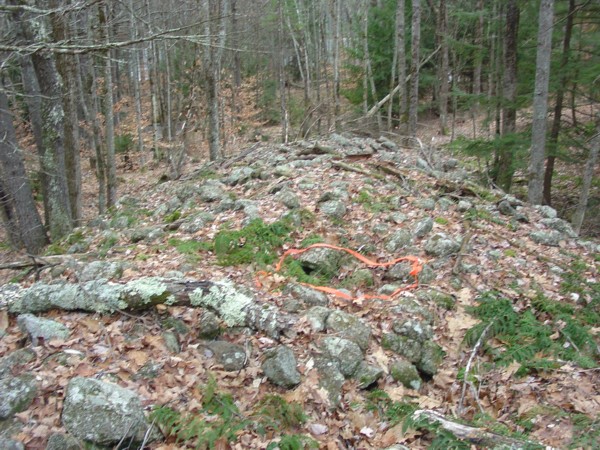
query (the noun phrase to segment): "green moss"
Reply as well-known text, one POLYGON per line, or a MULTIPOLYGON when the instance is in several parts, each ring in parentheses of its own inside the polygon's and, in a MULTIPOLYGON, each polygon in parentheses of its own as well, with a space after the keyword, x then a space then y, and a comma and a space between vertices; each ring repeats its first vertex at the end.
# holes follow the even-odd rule
POLYGON ((176 248, 178 252, 187 255, 191 255, 196 254, 203 251, 209 251, 213 249, 213 244, 209 242, 198 241, 192 240, 181 240, 173 238, 168 240, 168 244, 176 248))
POLYGON ((434 219, 434 222, 441 225, 447 225, 449 223, 448 219, 442 217, 438 217, 434 219))
POLYGON ((165 222, 168 223, 172 223, 180 219, 181 217, 181 212, 178 210, 177 210, 169 214, 167 214, 164 218, 165 222))

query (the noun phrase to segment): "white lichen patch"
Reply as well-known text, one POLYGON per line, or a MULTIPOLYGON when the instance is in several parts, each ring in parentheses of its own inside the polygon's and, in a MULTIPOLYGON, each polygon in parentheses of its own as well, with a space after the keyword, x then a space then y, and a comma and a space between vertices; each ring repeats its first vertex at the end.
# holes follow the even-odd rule
POLYGON ((164 295, 167 290, 167 285, 162 282, 160 278, 152 277, 146 277, 130 281, 126 286, 128 291, 132 294, 138 294, 144 303, 150 303, 152 300, 164 295))
POLYGON ((193 291, 189 296, 191 304, 195 306, 205 306, 215 310, 228 327, 245 325, 249 306, 255 302, 252 298, 236 289, 232 282, 224 280, 215 283, 210 287, 209 292, 205 294, 200 288, 193 291))

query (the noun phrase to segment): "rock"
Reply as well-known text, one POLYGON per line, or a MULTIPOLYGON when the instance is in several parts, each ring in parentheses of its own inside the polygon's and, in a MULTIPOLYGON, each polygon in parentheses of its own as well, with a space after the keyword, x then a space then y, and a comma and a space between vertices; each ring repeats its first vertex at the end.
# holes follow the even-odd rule
POLYGON ((434 376, 438 371, 438 369, 443 360, 443 350, 439 345, 430 340, 423 343, 421 359, 416 364, 417 369, 424 374, 428 376, 434 376))
POLYGON ((442 163, 442 169, 444 172, 448 172, 457 168, 459 164, 459 160, 452 158, 451 158, 444 160, 442 163))
POLYGON ((203 344, 212 351, 217 362, 223 366, 224 370, 231 371, 238 371, 244 368, 247 362, 247 358, 245 350, 242 346, 225 341, 210 341, 203 344))
POLYGON ((232 186, 245 184, 248 181, 255 176, 255 170, 250 167, 247 166, 235 168, 232 172, 224 181, 225 184, 232 186))
POLYGON ((313 248, 301 254, 298 258, 298 260, 302 266, 307 272, 311 273, 315 272, 320 275, 327 277, 332 277, 338 273, 343 261, 343 254, 336 250, 328 248, 320 248, 313 248))
POLYGON ((428 234, 433 228, 433 220, 430 216, 418 221, 413 230, 413 234, 417 237, 421 238, 428 234))
POLYGON ((390 350, 405 358, 412 363, 415 363, 421 360, 422 353, 423 351, 421 343, 405 336, 400 336, 394 333, 384 333, 382 337, 381 344, 384 349, 390 350))
POLYGON ((35 379, 32 375, 24 375, 16 377, 10 377, 0 380, 0 420, 6 419, 19 412, 26 410, 31 404, 36 396, 38 391, 35 379))
POLYGON ((350 340, 358 345, 362 351, 367 349, 371 335, 371 331, 369 327, 358 318, 353 315, 340 310, 333 310, 328 316, 326 320, 326 328, 328 332, 335 333, 338 337, 350 340))
POLYGON ((427 173, 430 173, 432 169, 431 168, 431 167, 427 161, 421 158, 418 158, 415 163, 415 167, 424 171, 427 173))
POLYGON ((413 282, 413 278, 410 274, 412 267, 411 263, 407 262, 400 262, 391 267, 385 274, 384 277, 385 280, 398 281, 406 282, 409 281, 413 282))
POLYGON ((530 238, 535 242, 539 244, 550 246, 559 246, 560 242, 565 239, 563 235, 560 231, 552 230, 548 232, 542 231, 535 231, 530 233, 530 238))
POLYGON ((350 340, 337 337, 325 337, 322 341, 320 347, 323 353, 323 357, 334 362, 340 373, 347 377, 352 376, 356 371, 361 361, 363 361, 363 355, 361 349, 357 344, 350 340))
POLYGON ((276 165, 273 172, 276 177, 292 178, 294 175, 294 170, 289 165, 285 164, 283 165, 276 165))
POLYGON ((163 331, 162 335, 165 345, 169 352, 176 354, 180 353, 181 349, 178 336, 175 332, 171 331, 163 331))
POLYGON ((395 152, 399 150, 398 145, 394 142, 383 136, 382 136, 377 139, 378 144, 379 143, 385 148, 391 151, 395 152))
POLYGON ((262 369, 268 379, 273 383, 286 389, 290 389, 299 384, 301 380, 301 376, 296 367, 297 365, 295 357, 292 350, 286 346, 281 345, 265 353, 265 359, 262 365, 262 369))
POLYGON ((402 229, 397 231, 392 235, 388 239, 385 245, 385 249, 390 253, 395 253, 404 248, 408 246, 412 241, 412 236, 410 232, 406 229, 402 229))
POLYGON ((430 301, 445 309, 450 310, 454 309, 456 303, 456 299, 452 295, 448 294, 435 290, 426 290, 424 291, 417 291, 417 297, 421 300, 430 301))
POLYGON ((337 200, 330 200, 319 204, 319 208, 322 213, 330 217, 338 219, 342 219, 345 214, 346 214, 347 210, 346 206, 341 201, 337 200))
POLYGON ((472 202, 464 200, 460 200, 457 207, 458 211, 463 212, 465 212, 469 210, 474 206, 472 202))
POLYGON ((331 406, 335 407, 340 404, 342 397, 342 388, 345 381, 345 376, 338 370, 337 363, 326 358, 315 358, 315 365, 317 368, 319 376, 319 387, 326 391, 331 406))
POLYGON ((85 448, 83 444, 75 438, 71 436, 65 434, 59 433, 54 433, 50 435, 48 440, 47 445, 45 450, 79 450, 85 448))
POLYGON ((0 380, 11 374, 15 371, 18 366, 24 365, 30 362, 36 358, 36 355, 34 351, 28 348, 22 348, 15 351, 0 358, 0 380))
POLYGON ((324 293, 303 285, 292 283, 286 286, 283 293, 289 294, 296 299, 300 300, 305 304, 311 306, 327 306, 329 302, 328 297, 324 293))
POLYGON ((460 250, 461 244, 452 238, 443 233, 436 233, 427 240, 424 247, 426 253, 432 256, 443 257, 456 253, 460 250))
POLYGON ((193 234, 206 227, 207 224, 214 221, 214 216, 207 212, 202 212, 186 217, 184 222, 180 225, 179 230, 184 233, 193 234))
MULTIPOLYGON (((69 433, 77 438, 88 441, 98 445, 112 446, 121 440, 142 442, 147 430, 151 426, 146 420, 139 397, 133 392, 117 385, 90 378, 77 377, 70 380, 66 390, 62 413, 62 423, 69 433)), ((159 434, 155 431, 150 434, 150 441, 156 440, 159 434)))
POLYGON ((553 219, 557 218, 557 211, 553 208, 547 205, 536 205, 535 208, 539 211, 542 216, 543 217, 549 219, 553 219))
POLYGON ((220 183, 213 180, 207 182, 199 188, 199 192, 198 193, 201 201, 209 203, 212 202, 217 202, 222 200, 227 197, 227 193, 224 188, 223 184, 220 183))
POLYGON ((350 146, 343 148, 343 152, 345 156, 370 156, 374 154, 374 149, 370 146, 366 145, 364 146, 350 146))
POLYGON ((59 339, 66 340, 70 334, 70 330, 62 324, 52 320, 37 317, 31 314, 22 314, 17 317, 17 323, 21 331, 27 334, 30 340, 34 346, 40 345, 44 341, 48 341, 52 339, 59 339))
POLYGON ((107 279, 119 279, 122 275, 124 268, 124 263, 119 261, 93 261, 83 267, 78 277, 80 282, 90 281, 102 278, 107 279))
POLYGON ((219 319, 213 312, 207 310, 202 313, 199 319, 197 327, 198 332, 198 336, 202 339, 213 339, 217 337, 221 332, 220 324, 219 319))
POLYGON ((358 382, 358 387, 361 389, 366 389, 374 384, 383 376, 384 372, 380 367, 369 365, 365 361, 361 361, 353 376, 358 382))
POLYGON ((396 224, 400 224, 404 222, 409 218, 406 214, 399 212, 393 212, 385 219, 389 222, 392 222, 396 224))
POLYGON ((143 227, 134 229, 129 233, 129 238, 131 243, 137 243, 143 241, 146 243, 151 243, 165 236, 165 232, 159 227, 143 227))
POLYGON ((416 367, 408 361, 399 360, 394 362, 389 366, 390 374, 395 381, 402 383, 405 387, 416 390, 419 390, 422 384, 422 380, 416 367))
POLYGON ((335 133, 334 133, 329 136, 329 138, 333 143, 343 147, 345 147, 353 145, 351 140, 342 135, 335 133))
POLYGON ((572 228, 571 224, 564 220, 559 218, 546 218, 541 220, 542 224, 552 229, 560 232, 571 238, 576 238, 577 234, 572 228))
POLYGON ((23 450, 25 449, 24 445, 20 442, 12 439, 0 436, 0 449, 5 450, 23 450))
POLYGON ((434 210, 435 208, 436 202, 434 199, 430 198, 425 198, 427 199, 420 199, 415 202, 415 206, 418 208, 425 210, 434 210))
POLYGON ((422 343, 432 338, 433 336, 433 332, 432 328, 428 323, 413 319, 409 319, 402 321, 396 321, 392 323, 392 330, 399 335, 404 336, 422 343))
POLYGON ((357 269, 344 280, 345 285, 349 287, 356 288, 360 288, 371 287, 374 285, 375 281, 372 270, 365 268, 361 269, 357 269))
POLYGON ((322 306, 315 306, 308 310, 305 316, 311 327, 314 332, 320 332, 325 331, 326 327, 326 321, 328 317, 331 312, 329 309, 322 306))
POLYGON ((428 284, 432 282, 432 281, 436 279, 436 273, 429 264, 423 264, 421 272, 418 275, 418 279, 420 283, 424 284, 428 284))
POLYGON ((300 202, 298 197, 295 193, 288 189, 285 189, 276 194, 276 199, 289 209, 294 209, 300 207, 300 202))
POLYGON ((505 215, 512 216, 516 215, 516 209, 511 206, 510 202, 506 200, 502 200, 498 205, 498 210, 501 214, 505 215))

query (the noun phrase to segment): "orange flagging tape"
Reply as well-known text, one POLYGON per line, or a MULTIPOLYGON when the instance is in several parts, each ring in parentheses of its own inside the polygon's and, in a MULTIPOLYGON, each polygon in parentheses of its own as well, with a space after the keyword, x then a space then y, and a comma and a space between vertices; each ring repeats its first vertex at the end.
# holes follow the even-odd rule
MULTIPOLYGON (((388 267, 403 261, 407 261, 411 262, 411 270, 409 274, 415 279, 415 282, 408 286, 399 288, 389 295, 365 295, 361 298, 370 299, 375 299, 390 300, 400 293, 407 290, 416 288, 418 285, 418 275, 422 269, 422 265, 418 257, 412 256, 406 256, 398 258, 385 262, 377 262, 370 259, 353 250, 347 248, 321 243, 317 243, 302 249, 290 249, 284 252, 276 265, 275 272, 279 272, 285 259, 289 256, 297 256, 313 248, 327 248, 345 252, 369 266, 374 267, 388 267)), ((306 283, 301 284, 322 292, 350 301, 356 299, 347 293, 334 288, 323 286, 317 286, 306 283)), ((257 279, 256 283, 259 288, 263 284, 257 279)), ((269 275, 264 272, 258 272, 262 275, 269 275)))

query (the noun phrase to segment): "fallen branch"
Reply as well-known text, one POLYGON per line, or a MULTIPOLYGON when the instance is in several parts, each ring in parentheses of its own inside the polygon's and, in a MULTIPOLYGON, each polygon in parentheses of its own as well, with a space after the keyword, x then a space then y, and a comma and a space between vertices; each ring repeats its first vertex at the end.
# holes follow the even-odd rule
POLYGON ((340 161, 332 161, 332 166, 336 168, 339 168, 344 170, 353 172, 369 176, 375 178, 379 178, 379 175, 370 172, 364 169, 354 166, 345 163, 340 161))
POLYGON ((70 259, 78 259, 78 256, 85 257, 95 256, 95 254, 79 254, 57 255, 46 256, 28 255, 28 259, 1 264, 0 265, 0 270, 19 270, 27 268, 39 268, 55 266, 61 264, 70 259))
POLYGON ((445 418, 440 414, 433 411, 423 410, 418 410, 413 415, 414 420, 424 419, 431 423, 431 422, 439 424, 445 430, 451 433, 458 438, 483 448, 497 448, 508 447, 512 449, 517 449, 528 448, 532 446, 531 442, 516 439, 490 432, 483 429, 460 424, 449 420, 445 418))

